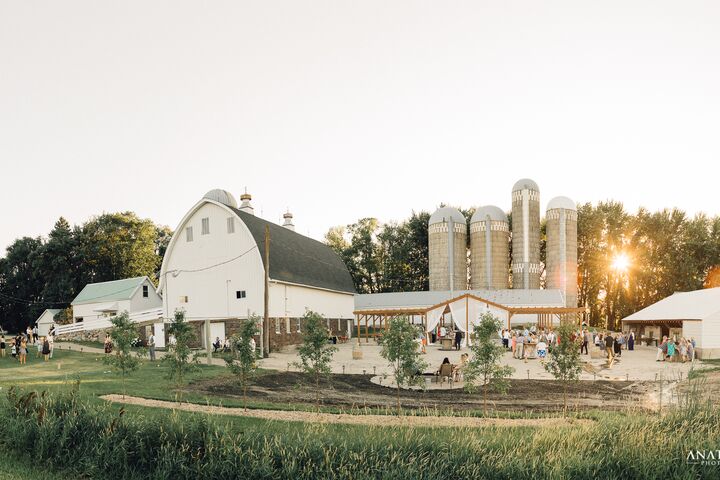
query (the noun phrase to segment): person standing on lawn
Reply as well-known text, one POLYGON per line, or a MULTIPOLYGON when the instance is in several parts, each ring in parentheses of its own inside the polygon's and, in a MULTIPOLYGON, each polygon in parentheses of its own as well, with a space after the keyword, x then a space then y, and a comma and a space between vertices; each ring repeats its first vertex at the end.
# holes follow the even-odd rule
POLYGON ((156 360, 155 347, 155 337, 153 333, 151 333, 148 339, 149 354, 151 362, 156 360))
POLYGON ((44 359, 46 363, 49 359, 50 349, 50 345, 47 337, 43 337, 42 340, 42 352, 44 359))
POLYGON ((4 335, 1 337, 0 338, 0 355, 1 357, 5 357, 6 355, 6 343, 4 335))
POLYGON ((25 339, 23 339, 20 344, 19 357, 20 364, 22 365, 26 364, 27 352, 27 343, 25 339))

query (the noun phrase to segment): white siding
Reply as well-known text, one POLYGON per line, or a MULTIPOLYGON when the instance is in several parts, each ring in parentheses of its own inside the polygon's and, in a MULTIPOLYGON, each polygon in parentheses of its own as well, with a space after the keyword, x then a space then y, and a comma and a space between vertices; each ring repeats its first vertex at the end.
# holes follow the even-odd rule
MULTIPOLYGON (((263 314, 263 289, 264 271, 260 254, 249 231, 241 221, 237 221, 235 234, 228 234, 225 228, 211 228, 210 234, 196 236, 193 242, 185 242, 184 234, 176 238, 166 254, 167 258, 164 269, 163 304, 166 315, 171 317, 176 309, 183 308, 189 321, 194 319, 247 317, 247 313, 263 314), (246 290, 246 299, 236 299, 236 290, 246 290), (180 303, 181 296, 188 296, 188 303, 180 303), (173 271, 180 271, 174 277, 173 271)), ((211 203, 204 203, 176 230, 183 233, 187 226, 193 226, 195 230, 200 231, 202 218, 209 218, 210 225, 226 225, 228 215, 232 213, 224 207, 211 203)))
POLYGON ((121 313, 125 310, 132 314, 131 304, 131 300, 125 300, 121 301, 110 301, 77 305, 73 306, 73 319, 75 322, 77 318, 82 318, 84 322, 106 317, 108 315, 97 311, 98 309, 108 305, 117 303, 118 306, 117 313, 121 313))
POLYGON ((702 333, 703 322, 699 321, 683 321, 682 336, 688 339, 693 338, 696 340, 696 347, 703 347, 704 340, 702 333))
POLYGON ((337 318, 352 319, 354 307, 354 294, 346 294, 299 286, 272 282, 270 286, 270 317, 301 317, 308 309, 319 313, 328 318, 337 318))
POLYGON ((720 349, 720 311, 714 314, 709 316, 702 321, 702 342, 701 347, 707 349, 720 349))
POLYGON ((157 293, 156 289, 149 280, 145 280, 144 282, 137 290, 134 294, 131 300, 130 313, 140 312, 162 307, 162 298, 157 293), (148 287, 148 298, 143 297, 143 285, 148 287))

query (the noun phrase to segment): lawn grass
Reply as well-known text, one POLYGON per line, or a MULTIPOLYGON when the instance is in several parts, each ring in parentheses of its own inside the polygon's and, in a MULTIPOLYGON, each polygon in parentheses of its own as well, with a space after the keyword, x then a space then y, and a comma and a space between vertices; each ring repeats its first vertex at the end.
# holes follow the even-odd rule
POLYGON ((7 450, 0 452, 0 480, 26 480, 30 479, 45 480, 64 480, 68 478, 67 474, 55 472, 50 469, 46 468, 45 464, 18 454, 12 451, 7 450))

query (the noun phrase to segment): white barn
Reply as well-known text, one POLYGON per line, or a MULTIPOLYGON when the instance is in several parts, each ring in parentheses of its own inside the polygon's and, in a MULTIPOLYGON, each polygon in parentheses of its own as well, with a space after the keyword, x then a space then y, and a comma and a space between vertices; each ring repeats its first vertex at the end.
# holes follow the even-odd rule
POLYGON ((197 329, 203 339, 207 336, 200 332, 201 322, 210 321, 210 339, 223 338, 234 333, 242 321, 252 315, 262 316, 264 312, 265 244, 265 229, 269 229, 269 293, 270 345, 272 349, 299 342, 302 329, 301 318, 308 309, 327 317, 329 328, 338 335, 349 334, 354 306, 354 285, 346 266, 333 250, 323 243, 296 233, 289 214, 285 214, 285 225, 281 226, 255 216, 247 193, 241 196, 242 204, 239 209, 233 195, 223 190, 212 190, 188 211, 177 227, 164 256, 160 278, 159 291, 163 298, 164 317, 171 318, 176 310, 183 309, 189 321, 197 322, 197 329))
POLYGON ((622 319, 623 329, 633 331, 642 338, 660 338, 664 335, 671 337, 682 337, 695 339, 697 356, 702 359, 709 359, 720 358, 720 287, 688 292, 678 292, 629 316, 622 319))

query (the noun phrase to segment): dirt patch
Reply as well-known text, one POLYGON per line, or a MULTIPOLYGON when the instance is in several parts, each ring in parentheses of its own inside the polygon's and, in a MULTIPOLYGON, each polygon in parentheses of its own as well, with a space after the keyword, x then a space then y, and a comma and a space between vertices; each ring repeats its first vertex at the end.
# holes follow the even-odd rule
POLYGON ((384 426, 441 427, 518 427, 522 426, 545 427, 553 427, 591 424, 592 420, 565 418, 507 419, 466 417, 406 416, 333 414, 302 411, 257 410, 252 409, 245 411, 241 408, 232 408, 183 403, 181 404, 165 401, 156 400, 113 394, 99 397, 110 402, 211 414, 241 416, 271 420, 333 424, 346 424, 384 426))
MULTIPOLYGON (((625 410, 629 408, 644 408, 645 398, 654 386, 648 382, 635 382, 598 380, 577 382, 569 386, 567 394, 569 407, 580 410, 594 409, 613 410, 625 410)), ((372 383, 369 375, 333 374, 331 383, 323 382, 320 386, 320 395, 323 405, 345 408, 394 408, 396 404, 396 393, 394 389, 372 383)), ((561 410, 563 403, 563 388, 560 382, 549 380, 510 380, 510 389, 506 395, 490 391, 488 400, 494 409, 504 411, 548 412, 561 410)), ((282 404, 314 404, 316 389, 305 374, 296 372, 276 372, 260 376, 248 390, 249 399, 282 404)), ((469 394, 461 390, 401 391, 401 403, 405 409, 431 409, 461 411, 482 409, 482 393, 469 394)), ((188 389, 193 392, 231 398, 239 398, 242 392, 231 377, 224 376, 195 382, 188 389)))

